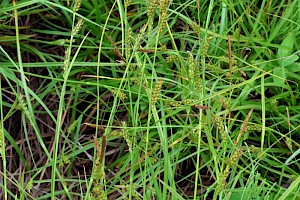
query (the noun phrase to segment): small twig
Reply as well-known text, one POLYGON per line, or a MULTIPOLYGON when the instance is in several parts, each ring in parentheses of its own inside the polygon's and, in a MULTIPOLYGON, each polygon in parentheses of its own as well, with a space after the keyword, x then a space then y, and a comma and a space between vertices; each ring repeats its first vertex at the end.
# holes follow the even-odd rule
POLYGON ((98 141, 96 137, 94 135, 93 137, 94 143, 97 153, 98 158, 100 158, 101 154, 100 146, 98 141))
POLYGON ((197 10, 200 10, 200 0, 196 0, 196 6, 197 10))
POLYGON ((140 48, 136 51, 140 52, 151 53, 155 53, 155 50, 147 49, 140 48))
POLYGON ((252 114, 253 110, 253 108, 252 108, 247 115, 245 121, 243 123, 240 131, 236 141, 235 140, 234 146, 236 147, 238 143, 241 138, 243 133, 244 133, 247 126, 249 120, 252 114))
POLYGON ((99 159, 100 162, 102 163, 104 159, 106 150, 106 137, 104 134, 102 137, 102 146, 101 153, 99 159))
POLYGON ((100 146, 98 141, 96 137, 94 136, 93 135, 94 143, 96 148, 97 154, 98 159, 99 157, 99 162, 102 163, 104 159, 105 155, 106 147, 106 137, 104 134, 102 137, 102 146, 100 151, 100 146))
POLYGON ((290 124, 290 119, 289 110, 287 106, 286 109, 287 117, 289 129, 290 131, 291 122, 290 124))
POLYGON ((230 74, 232 73, 232 54, 231 43, 230 36, 228 36, 228 46, 229 56, 229 60, 230 74))
POLYGON ((194 107, 201 109, 204 111, 210 108, 208 106, 194 105, 194 107))
POLYGON ((97 128, 103 131, 104 129, 105 131, 106 125, 98 125, 86 122, 85 122, 81 125, 86 125, 83 127, 86 127, 97 128))
POLYGON ((111 37, 112 36, 107 36, 111 43, 114 47, 114 50, 117 55, 120 59, 126 63, 127 63, 126 59, 125 59, 119 50, 117 46, 111 37))

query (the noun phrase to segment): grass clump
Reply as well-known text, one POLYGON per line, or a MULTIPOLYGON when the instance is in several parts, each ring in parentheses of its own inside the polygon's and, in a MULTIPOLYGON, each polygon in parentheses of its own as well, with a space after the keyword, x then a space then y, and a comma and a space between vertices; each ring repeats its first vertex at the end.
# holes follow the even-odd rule
POLYGON ((15 1, 3 0, 0 4, 0 148, 1 163, 0 168, 0 199, 299 199, 299 146, 299 86, 300 81, 299 70, 299 1, 253 1, 249 2, 209 1, 123 1, 15 1))

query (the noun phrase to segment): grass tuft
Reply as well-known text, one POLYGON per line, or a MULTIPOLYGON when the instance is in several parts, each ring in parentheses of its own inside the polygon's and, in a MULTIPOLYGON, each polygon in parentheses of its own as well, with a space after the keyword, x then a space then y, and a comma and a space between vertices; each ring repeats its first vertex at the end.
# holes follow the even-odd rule
POLYGON ((1 0, 0 8, 0 199, 161 199, 300 199, 299 143, 300 83, 299 65, 300 2, 295 0, 287 1, 223 1, 133 0, 117 1, 81 1, 45 0, 19 1, 1 0))

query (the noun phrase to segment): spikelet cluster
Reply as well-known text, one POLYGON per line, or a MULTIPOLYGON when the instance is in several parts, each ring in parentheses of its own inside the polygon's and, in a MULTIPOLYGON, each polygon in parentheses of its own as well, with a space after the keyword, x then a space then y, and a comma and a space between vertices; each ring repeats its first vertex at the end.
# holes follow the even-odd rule
POLYGON ((18 102, 17 109, 21 110, 23 112, 27 119, 30 119, 30 113, 24 100, 22 96, 18 96, 18 102))
POLYGON ((168 3, 169 5, 169 0, 161 0, 160 7, 160 13, 166 12, 167 11, 168 3))
POLYGON ((150 38, 152 30, 153 30, 153 22, 156 8, 158 7, 159 3, 159 1, 157 0, 150 0, 148 8, 147 17, 148 15, 148 37, 150 38))
POLYGON ((209 47, 210 47, 210 42, 212 39, 211 35, 210 37, 206 37, 206 39, 204 41, 203 47, 201 55, 204 59, 206 56, 207 56, 209 47))
POLYGON ((236 151, 235 152, 230 158, 229 162, 226 167, 222 174, 220 176, 216 189, 217 194, 218 194, 225 188, 227 184, 226 180, 229 175, 230 171, 230 170, 232 167, 242 155, 243 153, 243 148, 241 148, 236 151))
POLYGON ((191 52, 189 52, 188 55, 188 63, 189 67, 188 71, 189 77, 189 81, 192 83, 194 83, 195 76, 195 72, 196 64, 193 56, 191 52))
MULTIPOLYGON (((102 156, 100 152, 101 151, 103 138, 100 139, 100 142, 97 142, 98 141, 94 138, 96 142, 95 142, 95 146, 97 151, 97 156, 93 164, 93 168, 92 172, 93 182, 94 185, 98 185, 100 181, 104 178, 105 178, 105 174, 103 164, 103 158, 99 158, 102 156)), ((105 137, 111 132, 109 127, 108 129, 105 129, 105 134, 104 132, 105 137)))
POLYGON ((0 152, 2 153, 1 149, 5 149, 5 141, 3 141, 4 138, 3 133, 1 127, 0 128, 0 152))
POLYGON ((218 194, 225 188, 227 184, 226 180, 230 172, 230 167, 227 166, 221 175, 218 182, 216 189, 216 193, 218 194))
POLYGON ((127 127, 127 123, 124 121, 122 121, 121 124, 121 129, 120 136, 124 138, 126 142, 129 149, 129 152, 132 153, 133 144, 131 136, 130 137, 129 132, 127 127))
POLYGON ((104 190, 103 191, 103 186, 97 185, 95 185, 92 190, 92 194, 91 199, 94 200, 107 200, 107 197, 104 190))
POLYGON ((171 55, 167 57, 166 60, 167 63, 172 63, 178 61, 179 61, 179 57, 176 55, 171 55))
POLYGON ((196 100, 192 99, 188 99, 180 101, 176 101, 169 99, 171 100, 166 101, 165 105, 168 106, 177 107, 181 107, 183 105, 189 105, 193 104, 196 100))
POLYGON ((236 65, 237 64, 237 60, 236 60, 232 58, 230 62, 230 58, 229 57, 221 56, 219 57, 218 58, 219 61, 224 62, 229 64, 231 61, 232 65, 236 65))
POLYGON ((200 33, 200 26, 194 21, 192 21, 191 27, 192 27, 194 34, 199 35, 200 33))
POLYGON ((120 136, 120 132, 122 131, 114 130, 112 131, 110 131, 110 132, 106 134, 107 139, 112 139, 112 138, 120 136))
POLYGON ((73 122, 72 123, 69 127, 67 131, 68 135, 69 134, 73 133, 75 129, 77 126, 79 119, 78 119, 73 122))
POLYGON ((129 27, 126 32, 126 40, 125 38, 126 49, 125 51, 126 59, 129 60, 131 54, 132 46, 131 48, 132 42, 131 44, 132 31, 131 27, 129 27))
POLYGON ((260 158, 264 156, 265 155, 264 150, 263 150, 260 148, 253 145, 251 145, 249 149, 251 153, 255 154, 257 158, 260 158))
POLYGON ((79 9, 81 5, 81 0, 75 0, 75 2, 73 8, 73 12, 76 13, 79 9))
POLYGON ((151 103, 151 107, 155 107, 155 105, 157 101, 160 94, 163 83, 163 80, 159 80, 156 84, 154 89, 152 93, 151 103))
POLYGON ((111 91, 115 96, 124 101, 125 100, 127 99, 127 95, 123 92, 117 89, 112 89, 111 91))
POLYGON ((290 137, 285 137, 285 142, 288 148, 292 151, 293 151, 293 147, 292 140, 290 137))
POLYGON ((222 68, 220 68, 214 65, 206 64, 205 67, 205 69, 213 72, 216 74, 219 74, 223 72, 222 68))
POLYGON ((169 100, 165 102, 165 106, 170 107, 175 107, 176 108, 181 107, 182 104, 181 101, 180 101, 169 100))
POLYGON ((260 150, 260 148, 256 147, 253 145, 251 145, 250 148, 250 152, 253 153, 258 153, 260 150))
POLYGON ((262 129, 261 125, 257 124, 250 124, 252 125, 247 125, 245 132, 246 131, 261 131, 262 129))
POLYGON ((225 142, 227 138, 226 131, 225 132, 223 121, 221 117, 217 115, 213 114, 215 115, 213 115, 215 123, 216 124, 219 131, 221 135, 222 141, 225 142))
POLYGON ((33 179, 30 179, 26 185, 26 189, 29 193, 33 187, 33 179))
POLYGON ((84 20, 80 18, 72 31, 71 35, 72 33, 72 36, 75 36, 77 33, 78 35, 78 33, 81 29, 84 23, 84 20))
MULTIPOLYGON (((142 200, 136 191, 134 189, 134 193, 133 191, 132 194, 133 199, 138 200, 142 200)), ((129 184, 128 187, 128 191, 129 191, 131 186, 129 184)))
POLYGON ((167 46, 164 44, 160 43, 160 51, 163 52, 167 52, 168 50, 167 46))
POLYGON ((103 164, 99 159, 98 157, 96 161, 95 161, 92 175, 95 182, 98 182, 99 181, 105 176, 103 170, 103 164))
POLYGON ((237 150, 235 152, 230 158, 229 163, 229 167, 232 167, 237 160, 242 156, 243 152, 243 147, 242 147, 237 150))
POLYGON ((70 161, 68 157, 64 154, 62 157, 62 163, 65 165, 70 164, 70 161))
POLYGON ((240 33, 241 29, 239 28, 237 28, 233 34, 233 35, 235 38, 239 38, 240 37, 240 33))
POLYGON ((152 19, 153 20, 155 12, 156 9, 159 4, 159 1, 157 0, 150 0, 148 8, 148 12, 147 13, 148 19, 152 19))
POLYGON ((195 102, 195 100, 193 99, 186 99, 184 100, 183 100, 180 102, 184 105, 189 105, 195 102))
POLYGON ((64 63, 63 70, 63 77, 65 78, 67 77, 65 77, 67 73, 67 69, 69 68, 69 63, 71 51, 70 47, 67 47, 67 49, 65 51, 64 63))
POLYGON ((160 6, 160 21, 158 29, 159 34, 161 31, 162 33, 162 31, 165 27, 165 23, 167 22, 167 18, 168 14, 167 9, 169 2, 168 0, 162 0, 160 6))
POLYGON ((198 93, 201 94, 202 92, 203 87, 202 86, 203 81, 202 83, 202 81, 200 69, 198 62, 196 63, 195 72, 195 86, 198 93))
POLYGON ((278 103, 279 102, 275 99, 274 99, 270 101, 270 104, 273 110, 276 111, 277 111, 278 103))
POLYGON ((70 164, 70 162, 69 158, 65 155, 63 153, 61 160, 59 164, 59 168, 60 166, 61 168, 69 164, 70 164))
POLYGON ((21 96, 22 95, 18 96, 17 100, 18 98, 18 102, 17 109, 22 111, 26 111, 27 110, 27 106, 25 102, 24 101, 23 97, 21 96))
POLYGON ((125 8, 126 8, 132 4, 132 0, 124 0, 124 4, 125 8))
POLYGON ((137 34, 136 41, 134 47, 133 52, 137 52, 137 51, 140 47, 140 45, 142 41, 142 39, 144 35, 146 28, 145 24, 140 30, 138 36, 137 34))
POLYGON ((219 97, 218 101, 222 106, 224 109, 230 109, 230 100, 224 97, 219 97))

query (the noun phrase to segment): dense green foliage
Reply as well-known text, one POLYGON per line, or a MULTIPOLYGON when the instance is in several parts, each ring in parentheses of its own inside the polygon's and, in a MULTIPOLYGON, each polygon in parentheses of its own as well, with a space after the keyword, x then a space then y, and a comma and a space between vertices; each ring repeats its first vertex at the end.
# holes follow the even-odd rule
POLYGON ((300 93, 299 89, 300 79, 299 49, 300 41, 300 1, 270 1, 222 0, 208 1, 152 0, 148 1, 136 0, 115 1, 109 0, 22 0, 18 1, 2 0, 0 6, 0 153, 2 161, 0 167, 0 199, 175 199, 300 199, 300 133, 300 93))

